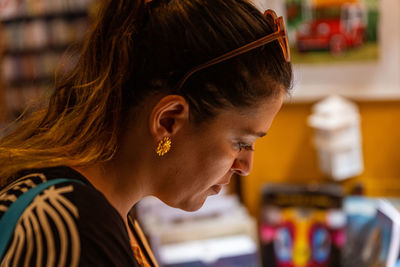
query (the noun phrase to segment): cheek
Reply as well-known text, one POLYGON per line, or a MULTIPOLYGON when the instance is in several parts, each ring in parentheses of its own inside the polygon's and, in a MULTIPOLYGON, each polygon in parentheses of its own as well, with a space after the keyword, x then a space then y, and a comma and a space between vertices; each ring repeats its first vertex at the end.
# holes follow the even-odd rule
POLYGON ((170 177, 174 182, 175 185, 179 186, 179 191, 183 190, 190 191, 195 194, 196 190, 202 192, 223 179, 231 169, 235 156, 235 152, 232 147, 231 143, 227 142, 225 138, 220 137, 215 134, 206 135, 202 135, 193 138, 180 140, 174 154, 174 158, 171 162, 171 166, 175 166, 176 170, 170 177))
POLYGON ((225 176, 232 166, 234 158, 229 150, 220 148, 221 149, 213 149, 212 151, 208 151, 199 156, 199 159, 196 167, 199 173, 201 173, 203 177, 203 180, 212 182, 216 180, 221 179, 221 177, 225 176))
POLYGON ((229 172, 233 162, 232 151, 231 147, 202 146, 197 144, 192 146, 189 154, 179 157, 179 163, 174 170, 170 174, 168 178, 169 182, 162 187, 163 196, 166 203, 172 206, 181 208, 185 210, 199 209, 210 192, 210 188, 214 185, 221 182, 226 182, 226 177, 229 172))

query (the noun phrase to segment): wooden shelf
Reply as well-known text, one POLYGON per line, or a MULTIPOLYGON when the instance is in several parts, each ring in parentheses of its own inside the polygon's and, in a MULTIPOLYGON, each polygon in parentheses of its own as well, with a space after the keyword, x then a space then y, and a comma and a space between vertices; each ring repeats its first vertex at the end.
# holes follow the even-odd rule
MULTIPOLYGON (((5 89, 2 77, 0 75, 0 125, 6 121, 8 113, 8 111, 5 104, 6 103, 5 98, 5 93, 4 95, 5 89)), ((2 39, 2 28, 0 24, 0 62, 3 60, 4 48, 4 42, 1 41, 2 39)))
POLYGON ((32 14, 22 15, 10 18, 4 19, 0 19, 0 22, 5 25, 15 23, 24 23, 29 22, 35 20, 43 20, 47 21, 61 18, 65 20, 73 20, 78 18, 87 17, 88 15, 88 11, 86 10, 80 10, 74 11, 70 10, 72 11, 61 12, 57 13, 57 12, 49 14, 42 14, 34 15, 32 14))
POLYGON ((42 54, 50 52, 53 52, 62 53, 72 45, 70 44, 64 44, 62 45, 47 45, 42 47, 36 48, 35 48, 11 49, 13 50, 7 49, 4 51, 4 55, 15 56, 20 56, 35 55, 42 54))
POLYGON ((12 88, 22 87, 31 85, 35 85, 49 83, 53 82, 54 79, 53 76, 37 76, 39 77, 29 78, 22 78, 9 81, 7 81, 7 85, 9 85, 11 89, 12 88))
MULTIPOLYGON (((26 100, 33 94, 42 90, 49 91, 53 88, 55 76, 54 71, 59 67, 63 66, 59 71, 68 70, 70 57, 76 52, 74 48, 80 48, 84 37, 84 30, 88 28, 90 23, 89 11, 92 4, 88 1, 84 3, 79 0, 62 0, 61 5, 57 5, 58 9, 37 11, 42 7, 55 7, 52 0, 40 1, 40 3, 22 0, 18 5, 17 13, 3 12, 0 21, 0 69, 7 68, 4 74, 0 73, 0 124, 15 119, 24 108, 26 100), (41 38, 36 38, 36 42, 32 42, 30 35, 38 33, 47 34, 41 38), (7 99, 18 102, 7 105, 7 99), (9 38, 7 43, 2 41, 4 37, 9 38), (29 10, 38 10, 34 13, 30 13, 29 10), (72 54, 68 53, 71 47, 72 54), (10 14, 7 18, 4 14, 10 14), (65 62, 65 65, 58 65, 65 62)), ((9 11, 14 10, 11 6, 9 11)))

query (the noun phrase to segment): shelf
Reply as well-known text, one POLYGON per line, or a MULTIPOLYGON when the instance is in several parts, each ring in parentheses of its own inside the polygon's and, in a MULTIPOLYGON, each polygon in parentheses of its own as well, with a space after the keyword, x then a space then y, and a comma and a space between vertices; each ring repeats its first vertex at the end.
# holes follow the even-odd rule
POLYGON ((49 76, 41 76, 33 78, 22 78, 9 81, 7 81, 7 85, 11 86, 9 87, 12 88, 23 87, 31 85, 36 85, 41 84, 50 83, 54 81, 54 79, 53 75, 49 76))
MULTIPOLYGON (((69 72, 69 68, 75 64, 76 54, 81 46, 91 22, 89 14, 93 0, 33 0, 7 1, 0 5, 0 14, 1 38, 7 38, 0 56, 0 67, 1 71, 0 76, 4 85, 0 88, 0 113, 2 105, 6 107, 7 116, 6 121, 13 120, 35 95, 54 90, 55 75, 56 70, 60 76, 69 72)), ((5 119, 0 117, 0 122, 5 119)))
POLYGON ((47 21, 61 18, 67 20, 71 20, 88 16, 88 11, 86 10, 79 10, 75 11, 71 10, 71 11, 47 14, 42 14, 34 15, 30 14, 4 19, 0 19, 0 23, 4 24, 21 23, 29 22, 35 20, 45 20, 47 21))
POLYGON ((6 49, 3 54, 5 55, 14 56, 21 56, 32 55, 43 54, 49 52, 53 52, 62 53, 66 51, 70 46, 71 48, 71 44, 65 44, 63 45, 51 45, 38 48, 16 49, 12 50, 6 49))

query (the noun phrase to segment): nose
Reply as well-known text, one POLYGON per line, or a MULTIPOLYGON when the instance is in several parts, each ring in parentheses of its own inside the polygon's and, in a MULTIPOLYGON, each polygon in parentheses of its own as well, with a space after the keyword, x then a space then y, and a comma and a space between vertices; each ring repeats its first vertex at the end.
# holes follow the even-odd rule
POLYGON ((253 165, 253 151, 246 151, 246 153, 241 154, 239 157, 235 159, 232 165, 231 170, 233 171, 237 174, 241 176, 245 176, 249 175, 252 169, 253 165))

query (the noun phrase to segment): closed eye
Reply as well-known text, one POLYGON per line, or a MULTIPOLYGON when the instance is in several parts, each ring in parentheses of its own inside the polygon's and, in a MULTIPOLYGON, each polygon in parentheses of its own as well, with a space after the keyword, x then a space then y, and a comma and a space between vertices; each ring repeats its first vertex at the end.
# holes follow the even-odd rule
POLYGON ((239 151, 242 151, 242 149, 249 151, 254 151, 254 149, 253 145, 248 144, 240 142, 238 143, 239 151))

